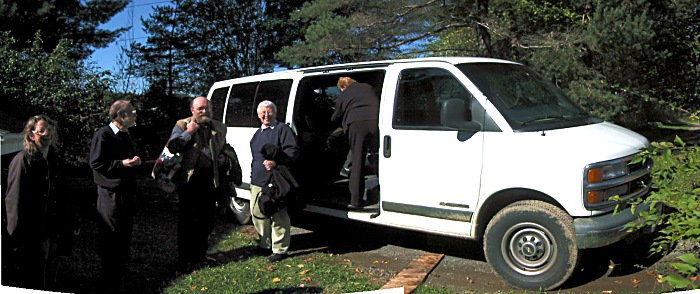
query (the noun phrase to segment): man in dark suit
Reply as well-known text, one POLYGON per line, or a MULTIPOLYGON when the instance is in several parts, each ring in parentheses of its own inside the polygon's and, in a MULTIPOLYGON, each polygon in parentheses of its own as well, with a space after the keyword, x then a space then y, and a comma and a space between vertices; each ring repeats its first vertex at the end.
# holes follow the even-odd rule
POLYGON ((362 205, 361 200, 364 190, 364 175, 363 171, 364 159, 367 153, 374 153, 378 151, 378 137, 379 133, 378 129, 379 101, 372 86, 365 83, 359 83, 355 80, 349 77, 341 77, 337 84, 338 88, 342 91, 335 101, 335 109, 330 121, 335 122, 342 122, 343 129, 348 138, 351 161, 349 180, 349 188, 351 197, 350 202, 347 208, 351 210, 357 209, 362 205))
POLYGON ((101 262, 101 278, 105 284, 120 283, 126 272, 126 267, 130 254, 130 245, 132 238, 134 211, 134 200, 136 167, 141 164, 141 159, 136 154, 133 142, 129 136, 128 129, 136 124, 136 111, 131 103, 125 100, 118 100, 113 103, 109 110, 110 124, 98 130, 93 137, 90 150, 90 163, 98 194, 96 208, 101 217, 98 221, 99 241, 99 251, 101 262))

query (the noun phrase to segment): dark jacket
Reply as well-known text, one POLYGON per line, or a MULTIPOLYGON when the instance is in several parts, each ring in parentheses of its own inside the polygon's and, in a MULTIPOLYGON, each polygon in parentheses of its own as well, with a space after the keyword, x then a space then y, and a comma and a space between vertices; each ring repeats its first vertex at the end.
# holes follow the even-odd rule
POLYGON ((226 162, 225 156, 222 152, 226 143, 226 126, 219 121, 215 120, 211 120, 211 126, 201 125, 199 129, 191 136, 186 131, 186 125, 194 118, 190 117, 178 121, 172 130, 170 138, 167 144, 169 151, 174 154, 179 153, 183 156, 182 166, 179 170, 175 180, 178 183, 184 183, 188 182, 195 168, 198 167, 198 162, 203 147, 209 146, 209 154, 212 165, 214 186, 219 188, 219 170, 218 166, 226 162))
POLYGON ((342 122, 343 129, 348 130, 347 126, 353 122, 367 120, 378 120, 379 112, 379 101, 372 86, 365 83, 352 83, 344 91, 340 93, 335 101, 335 109, 330 121, 337 123, 342 122))
POLYGON ((265 169, 263 163, 265 159, 262 152, 265 145, 268 144, 279 147, 281 151, 273 158, 278 165, 290 165, 295 161, 299 154, 296 139, 293 132, 289 126, 282 122, 276 121, 270 128, 262 129, 258 129, 251 139, 250 143, 252 156, 251 169, 251 185, 264 186, 269 176, 269 171, 265 169))
POLYGON ((127 136, 118 137, 109 126, 105 126, 97 131, 93 137, 90 150, 90 165, 93 171, 93 177, 95 184, 107 188, 116 188, 125 185, 135 185, 135 172, 133 168, 126 167, 122 164, 122 160, 135 156, 136 154, 133 141, 127 136))
POLYGON ((6 228, 12 242, 13 247, 25 246, 29 244, 36 244, 44 240, 52 238, 60 238, 59 246, 70 246, 69 242, 75 222, 76 216, 70 204, 70 195, 57 192, 61 185, 59 174, 56 164, 57 160, 53 151, 49 152, 47 161, 40 152, 31 157, 24 151, 20 151, 9 164, 7 192, 3 205, 6 219, 6 228))
MULTIPOLYGON (((279 164, 269 171, 268 183, 262 187, 261 195, 258 199, 260 209, 264 216, 270 217, 276 213, 289 205, 293 196, 289 195, 294 192, 294 189, 299 187, 298 183, 286 166, 279 164)), ((274 160, 277 162, 283 157, 287 156, 279 146, 271 144, 265 144, 260 152, 266 160, 274 160)), ((262 218, 257 216, 257 218, 262 218)))

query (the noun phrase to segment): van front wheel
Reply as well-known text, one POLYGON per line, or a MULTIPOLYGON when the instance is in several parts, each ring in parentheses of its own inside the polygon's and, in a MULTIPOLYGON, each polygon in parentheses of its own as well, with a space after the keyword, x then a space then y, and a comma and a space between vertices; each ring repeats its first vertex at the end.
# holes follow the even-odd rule
POLYGON ((250 224, 251 220, 250 202, 248 200, 240 198, 233 196, 231 196, 229 200, 228 207, 236 221, 240 224, 250 224))
POLYGON ((560 208, 545 202, 529 200, 513 203, 498 212, 488 224, 484 237, 484 250, 487 261, 498 274, 507 282, 515 287, 532 290, 550 290, 563 284, 572 274, 577 266, 579 255, 579 250, 576 243, 572 218, 560 208))

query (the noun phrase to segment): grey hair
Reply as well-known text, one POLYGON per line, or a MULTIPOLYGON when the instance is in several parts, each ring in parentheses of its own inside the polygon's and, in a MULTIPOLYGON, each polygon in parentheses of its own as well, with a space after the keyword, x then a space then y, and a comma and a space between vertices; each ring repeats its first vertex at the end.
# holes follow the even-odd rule
POLYGON ((267 100, 263 100, 265 101, 260 102, 257 107, 257 112, 259 112, 262 108, 266 108, 267 107, 272 108, 272 109, 275 114, 277 113, 277 109, 275 104, 271 101, 267 100))

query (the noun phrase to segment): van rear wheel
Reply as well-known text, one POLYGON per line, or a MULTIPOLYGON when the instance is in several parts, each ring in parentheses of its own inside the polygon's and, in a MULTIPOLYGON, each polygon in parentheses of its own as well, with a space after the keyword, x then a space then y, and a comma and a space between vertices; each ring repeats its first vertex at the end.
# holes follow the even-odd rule
POLYGON ((248 200, 240 198, 233 196, 231 196, 229 200, 228 207, 232 214, 235 220, 240 224, 250 224, 251 220, 250 202, 248 200))
POLYGON ((573 273, 577 265, 579 257, 579 251, 575 238, 573 219, 561 209, 551 204, 540 201, 529 200, 514 203, 506 207, 496 214, 487 226, 484 238, 484 250, 487 261, 498 274, 507 282, 515 287, 532 290, 550 290, 563 284, 573 273))

